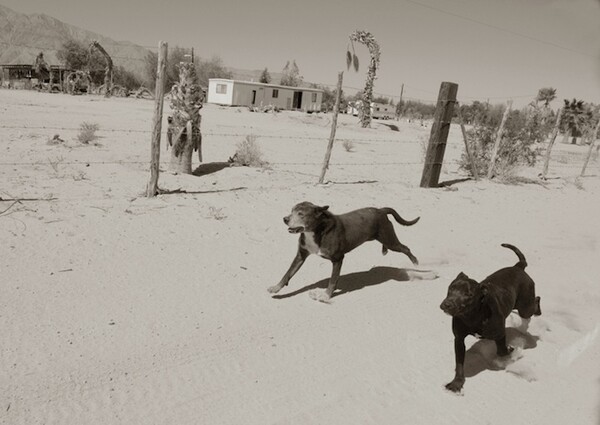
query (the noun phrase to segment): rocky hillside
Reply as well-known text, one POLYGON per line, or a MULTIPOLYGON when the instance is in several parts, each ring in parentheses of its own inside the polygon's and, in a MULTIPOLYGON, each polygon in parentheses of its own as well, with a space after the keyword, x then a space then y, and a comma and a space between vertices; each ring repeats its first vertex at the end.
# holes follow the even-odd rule
POLYGON ((57 52, 64 42, 72 38, 87 44, 92 40, 98 40, 111 56, 116 65, 120 65, 141 76, 144 72, 144 59, 149 51, 132 43, 124 41, 116 41, 105 36, 70 25, 44 14, 25 14, 16 12, 0 4, 0 64, 32 64, 39 52, 44 52, 44 56, 47 62, 52 65, 58 65, 57 52))

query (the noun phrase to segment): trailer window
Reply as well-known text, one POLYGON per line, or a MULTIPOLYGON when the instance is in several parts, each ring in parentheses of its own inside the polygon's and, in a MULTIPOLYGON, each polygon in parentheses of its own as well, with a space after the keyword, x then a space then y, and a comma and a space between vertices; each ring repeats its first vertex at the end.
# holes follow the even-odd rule
POLYGON ((217 84, 216 89, 216 93, 219 94, 227 94, 227 85, 225 84, 217 84))
POLYGON ((312 93, 312 102, 316 102, 317 100, 317 93, 312 93))
POLYGON ((272 93, 272 97, 274 98, 278 98, 278 89, 273 89, 272 93))

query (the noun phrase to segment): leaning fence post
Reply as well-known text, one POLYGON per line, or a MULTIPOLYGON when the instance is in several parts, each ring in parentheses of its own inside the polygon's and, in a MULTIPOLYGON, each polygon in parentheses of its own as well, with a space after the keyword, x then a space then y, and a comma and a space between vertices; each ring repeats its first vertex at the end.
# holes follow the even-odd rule
POLYGON ((330 136, 321 172, 318 183, 321 184, 323 183, 326 171, 328 168, 335 136, 337 125, 337 119, 339 111, 340 106, 341 96, 343 77, 343 72, 338 72, 338 81, 336 94, 336 98, 333 111, 332 123, 330 136))
POLYGON ((156 85, 155 92, 155 97, 154 114, 152 127, 153 131, 152 136, 150 173, 151 172, 150 180, 147 186, 146 193, 146 197, 154 197, 158 192, 159 165, 160 163, 160 143, 162 123, 164 92, 164 78, 165 76, 168 44, 160 40, 159 48, 156 85))
POLYGON ((475 180, 479 181, 479 175, 473 154, 469 146, 467 134, 464 124, 464 121, 459 109, 458 117, 465 147, 466 152, 471 166, 471 170, 473 173, 475 180))
POLYGON ((545 154, 545 158, 541 178, 545 180, 547 175, 550 157, 552 148, 555 141, 557 137, 559 130, 560 124, 564 109, 560 107, 557 112, 557 116, 555 125, 545 154))
POLYGON ((503 137, 504 133, 504 128, 510 112, 512 105, 512 100, 509 100, 505 109, 501 123, 497 133, 496 139, 494 144, 487 176, 488 180, 492 178, 496 159, 500 143, 503 137))
POLYGON ((458 89, 458 84, 449 82, 442 82, 440 89, 428 146, 421 180, 420 187, 429 188, 438 186, 445 150, 458 89))
POLYGON ((600 130, 600 119, 599 119, 597 124, 590 137, 590 146, 583 166, 580 177, 583 177, 585 173, 588 164, 592 153, 593 148, 595 144, 598 133, 600 130))

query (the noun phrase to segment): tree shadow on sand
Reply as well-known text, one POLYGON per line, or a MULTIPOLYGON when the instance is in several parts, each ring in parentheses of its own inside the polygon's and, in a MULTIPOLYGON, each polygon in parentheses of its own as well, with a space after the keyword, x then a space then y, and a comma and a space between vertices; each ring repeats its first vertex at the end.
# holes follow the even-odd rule
POLYGON ((399 127, 397 125, 384 123, 378 123, 380 124, 387 127, 393 131, 399 131, 399 127))
MULTIPOLYGON (((410 269, 404 269, 389 267, 378 266, 372 268, 368 271, 352 273, 340 276, 338 281, 336 290, 331 298, 344 294, 365 288, 365 287, 378 285, 391 280, 396 281, 405 281, 418 280, 415 275, 421 273, 433 273, 433 272, 410 269)), ((308 291, 319 288, 327 288, 329 281, 329 277, 315 283, 286 294, 280 295, 274 295, 273 298, 278 299, 289 298, 308 291)))
POLYGON ((214 162, 210 163, 202 163, 191 173, 195 176, 202 176, 212 174, 222 170, 225 168, 228 168, 232 166, 232 164, 228 162, 214 162))
MULTIPOLYGON (((486 370, 496 371, 505 370, 508 366, 517 361, 519 357, 514 358, 512 354, 503 358, 496 355, 496 345, 494 341, 485 339, 480 339, 467 350, 465 358, 464 369, 465 377, 468 378, 475 376, 486 370)), ((532 335, 526 331, 513 327, 506 327, 506 339, 509 346, 515 347, 515 351, 521 349, 523 350, 535 348, 540 337, 532 335)))

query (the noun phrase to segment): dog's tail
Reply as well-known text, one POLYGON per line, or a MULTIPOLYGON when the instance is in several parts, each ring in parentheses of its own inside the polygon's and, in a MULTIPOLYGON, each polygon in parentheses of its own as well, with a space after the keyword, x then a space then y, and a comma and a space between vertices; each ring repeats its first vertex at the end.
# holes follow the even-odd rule
POLYGON ((381 211, 385 213, 385 214, 389 214, 393 215, 393 216, 397 222, 405 226, 408 226, 413 225, 419 221, 420 217, 415 218, 417 219, 411 220, 406 220, 401 217, 394 209, 390 208, 381 208, 381 211))
POLYGON ((527 266, 527 262, 524 256, 520 250, 514 246, 509 244, 504 243, 500 246, 511 249, 518 257, 519 261, 515 266, 515 267, 519 267, 523 269, 527 266))

